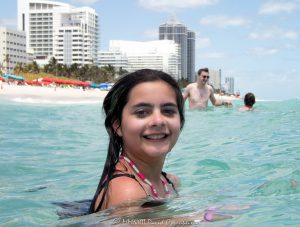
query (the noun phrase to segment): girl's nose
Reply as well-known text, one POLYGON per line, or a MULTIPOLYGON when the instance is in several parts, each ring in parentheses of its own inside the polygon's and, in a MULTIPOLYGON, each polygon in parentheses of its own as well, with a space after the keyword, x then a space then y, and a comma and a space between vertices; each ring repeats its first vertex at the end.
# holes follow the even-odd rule
POLYGON ((160 126, 165 125, 165 119, 160 110, 155 110, 152 115, 151 118, 151 126, 160 126))

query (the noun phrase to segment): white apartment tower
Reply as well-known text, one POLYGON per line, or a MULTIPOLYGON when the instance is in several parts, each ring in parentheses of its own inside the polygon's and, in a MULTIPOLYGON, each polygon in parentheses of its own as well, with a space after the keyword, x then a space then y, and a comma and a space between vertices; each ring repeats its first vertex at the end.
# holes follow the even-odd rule
POLYGON ((17 63, 21 63, 25 64, 27 63, 26 44, 26 35, 24 32, 18 31, 4 27, 0 27, 0 65, 2 66, 1 70, 6 73, 9 74, 13 73, 13 70, 17 63))
POLYGON ((221 69, 217 70, 213 69, 209 69, 209 74, 210 78, 209 80, 209 84, 213 86, 214 89, 221 89, 221 69))
POLYGON ((103 67, 111 65, 112 66, 117 69, 123 68, 121 69, 126 70, 127 70, 128 64, 128 60, 127 55, 120 52, 106 51, 98 51, 98 60, 97 64, 99 67, 103 67))
POLYGON ((43 0, 18 0, 18 29, 25 32, 27 37, 27 52, 33 52, 36 59, 46 59, 54 56, 58 61, 58 63, 70 65, 74 63, 81 64, 91 64, 97 62, 98 38, 98 17, 94 9, 87 7, 76 8, 68 4, 59 2, 43 0))
POLYGON ((178 74, 179 70, 178 65, 179 60, 178 57, 179 46, 172 40, 162 40, 142 42, 133 41, 115 40, 111 40, 109 44, 109 51, 114 52, 121 53, 127 56, 128 63, 127 67, 127 71, 132 72, 141 69, 145 68, 149 68, 163 71, 169 74, 178 80, 178 74))

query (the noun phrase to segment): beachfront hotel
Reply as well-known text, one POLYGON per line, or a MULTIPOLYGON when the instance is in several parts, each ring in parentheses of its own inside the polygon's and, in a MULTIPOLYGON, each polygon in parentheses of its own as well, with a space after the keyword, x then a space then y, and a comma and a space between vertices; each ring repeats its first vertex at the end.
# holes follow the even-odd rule
POLYGON ((120 52, 106 51, 98 51, 98 57, 97 66, 99 67, 112 66, 116 69, 118 70, 120 69, 127 70, 128 64, 128 59, 126 55, 126 54, 120 52))
POLYGON ((179 46, 179 57, 180 59, 179 64, 179 68, 178 79, 186 79, 190 81, 195 81, 195 33, 179 22, 175 18, 171 18, 168 22, 159 26, 159 40, 174 40, 179 46))
POLYGON ((59 2, 43 0, 18 0, 18 30, 26 32, 26 44, 27 52, 33 52, 34 56, 38 63, 41 62, 45 62, 53 56, 58 60, 58 63, 70 65, 74 63, 81 64, 91 64, 97 62, 98 38, 98 17, 94 9, 87 7, 76 8, 68 4, 59 2))
POLYGON ((25 32, 19 31, 5 27, 0 27, 0 65, 2 66, 1 71, 7 74, 9 74, 13 73, 13 70, 17 63, 21 63, 25 64, 27 63, 26 44, 26 36, 25 32))
POLYGON ((174 79, 178 80, 179 69, 178 68, 178 61, 179 63, 178 53, 179 49, 178 44, 171 40, 161 40, 140 42, 136 41, 110 40, 109 45, 109 51, 112 53, 120 53, 126 56, 128 61, 127 67, 126 71, 131 72, 144 68, 149 68, 163 71, 170 74, 174 79))

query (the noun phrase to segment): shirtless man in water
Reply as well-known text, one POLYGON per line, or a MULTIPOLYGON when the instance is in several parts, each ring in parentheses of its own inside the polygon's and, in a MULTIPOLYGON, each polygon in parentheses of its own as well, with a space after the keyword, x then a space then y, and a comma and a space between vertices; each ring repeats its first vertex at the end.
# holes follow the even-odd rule
POLYGON ((208 105, 208 99, 210 99, 212 104, 215 106, 221 106, 223 105, 228 106, 233 104, 229 101, 221 101, 216 99, 214 95, 214 91, 212 87, 211 86, 207 84, 207 82, 209 78, 209 72, 208 68, 203 68, 198 71, 197 81, 188 85, 185 89, 183 95, 185 101, 188 97, 189 99, 189 105, 190 109, 202 109, 207 107, 208 105))

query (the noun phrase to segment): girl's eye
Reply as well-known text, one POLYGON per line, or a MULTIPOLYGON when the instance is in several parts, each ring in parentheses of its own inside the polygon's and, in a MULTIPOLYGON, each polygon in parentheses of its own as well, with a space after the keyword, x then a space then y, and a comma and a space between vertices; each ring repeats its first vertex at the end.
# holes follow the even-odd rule
POLYGON ((139 109, 135 111, 134 114, 139 118, 143 118, 149 115, 150 111, 143 109, 139 109))
POLYGON ((168 116, 172 116, 176 114, 178 113, 176 112, 178 112, 176 108, 166 108, 162 110, 162 112, 163 114, 168 116))

